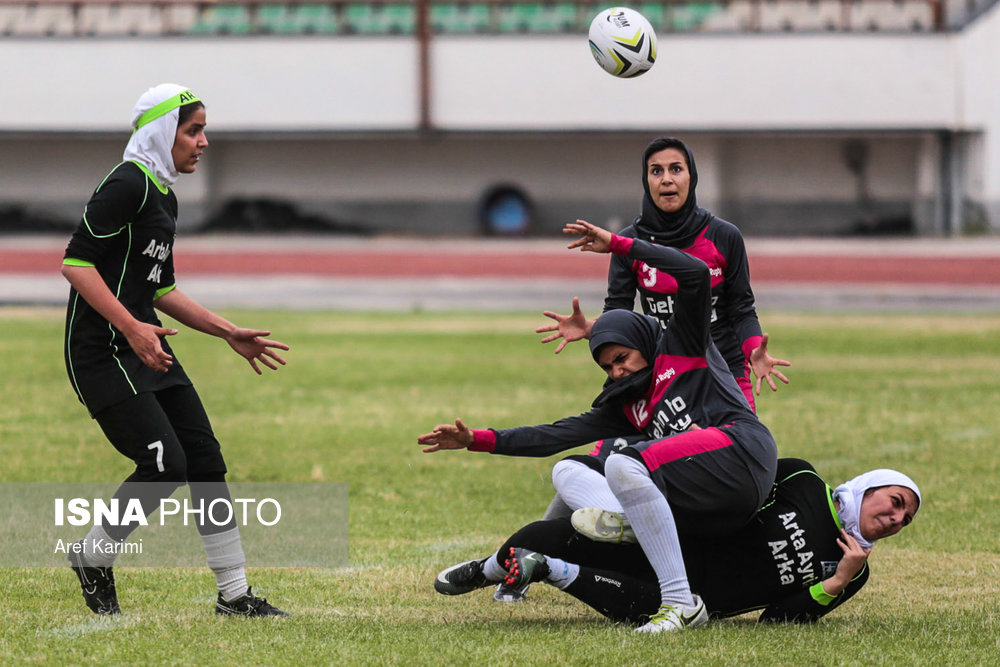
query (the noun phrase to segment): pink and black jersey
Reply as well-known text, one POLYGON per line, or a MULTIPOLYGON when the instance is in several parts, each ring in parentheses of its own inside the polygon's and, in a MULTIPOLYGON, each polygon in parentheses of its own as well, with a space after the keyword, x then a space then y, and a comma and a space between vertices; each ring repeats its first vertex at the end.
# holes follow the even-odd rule
MULTIPOLYGON (((749 353, 760 345, 762 332, 755 308, 755 300, 750 284, 748 263, 744 241, 738 229, 730 223, 705 212, 706 223, 692 243, 681 248, 685 252, 703 261, 708 267, 711 284, 711 335, 732 374, 744 388, 749 387, 749 353)), ((605 310, 633 308, 637 293, 643 312, 657 319, 664 327, 675 311, 678 291, 678 279, 668 272, 645 261, 617 254, 610 262, 605 310)), ((621 236, 655 242, 657 237, 645 238, 635 224, 622 231, 621 236)))
POLYGON ((521 456, 546 456, 601 439, 643 434, 650 440, 657 440, 683 432, 696 425, 702 429, 740 424, 751 425, 754 431, 767 431, 751 409, 710 335, 712 300, 709 270, 704 262, 679 250, 628 237, 614 236, 611 252, 632 262, 641 262, 671 275, 679 287, 673 303, 676 316, 663 325, 652 318, 629 311, 614 311, 603 314, 595 323, 591 341, 592 346, 612 320, 627 317, 636 319, 639 325, 654 333, 647 337, 653 341, 651 350, 642 350, 651 366, 648 384, 623 400, 601 401, 588 412, 550 424, 474 432, 476 441, 469 449, 521 456))

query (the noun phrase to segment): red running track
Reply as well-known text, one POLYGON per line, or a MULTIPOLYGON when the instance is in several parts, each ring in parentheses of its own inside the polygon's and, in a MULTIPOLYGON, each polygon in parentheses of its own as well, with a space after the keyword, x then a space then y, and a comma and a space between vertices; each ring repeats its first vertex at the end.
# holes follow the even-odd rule
MULTIPOLYGON (((564 250, 521 252, 499 252, 495 249, 433 252, 429 251, 381 250, 377 251, 338 248, 320 251, 300 250, 257 250, 215 251, 187 249, 176 257, 177 273, 188 275, 309 275, 337 277, 427 278, 432 277, 511 277, 523 278, 600 279, 606 278, 607 260, 587 253, 571 253, 564 250)), ((882 283, 928 285, 932 284, 1000 286, 1000 260, 994 257, 966 256, 931 257, 921 256, 869 256, 821 254, 798 255, 751 252, 749 258, 753 283, 825 283, 848 284, 882 283)), ((62 250, 0 250, 0 274, 56 274, 61 263, 62 250)))

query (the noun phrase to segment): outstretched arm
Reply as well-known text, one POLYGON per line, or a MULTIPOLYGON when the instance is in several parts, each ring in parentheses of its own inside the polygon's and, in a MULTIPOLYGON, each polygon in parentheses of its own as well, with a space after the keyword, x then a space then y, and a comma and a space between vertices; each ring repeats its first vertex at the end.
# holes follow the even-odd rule
POLYGON ((270 331, 241 328, 199 304, 178 289, 172 289, 154 302, 156 308, 189 327, 198 331, 225 339, 234 350, 246 359, 257 374, 262 374, 258 362, 273 370, 277 369, 276 363, 284 366, 286 362, 275 350, 288 350, 289 346, 278 341, 270 340, 263 337, 270 335, 270 331))

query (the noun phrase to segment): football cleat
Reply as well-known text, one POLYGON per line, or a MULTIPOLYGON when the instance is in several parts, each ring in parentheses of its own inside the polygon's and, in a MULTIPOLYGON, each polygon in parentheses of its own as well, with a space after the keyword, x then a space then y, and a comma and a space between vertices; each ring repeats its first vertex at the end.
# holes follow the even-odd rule
POLYGON ((572 526, 576 531, 594 541, 616 543, 634 544, 638 541, 629 521, 622 513, 596 508, 582 508, 575 511, 571 518, 572 526))
POLYGON ((477 559, 463 562, 452 566, 440 572, 435 579, 434 587, 437 592, 446 595, 461 595, 489 585, 483 573, 483 565, 486 559, 477 559))
POLYGON ((93 567, 86 565, 81 554, 72 552, 68 556, 71 567, 76 574, 80 582, 85 603, 95 613, 101 615, 113 615, 122 613, 117 599, 114 575, 112 567, 93 567))
POLYGON ((708 613, 700 596, 694 595, 694 606, 680 605, 661 605, 657 613, 652 616, 646 624, 638 628, 636 632, 649 633, 670 632, 693 628, 708 622, 708 613))
POLYGON ((550 571, 544 555, 523 548, 509 547, 509 554, 504 563, 507 569, 507 575, 503 583, 515 590, 525 588, 531 583, 545 579, 550 571))
POLYGON ((501 582, 497 587, 493 596, 495 601, 507 603, 514 602, 524 602, 526 599, 526 592, 529 586, 527 585, 521 588, 515 588, 508 586, 505 582, 501 582))
POLYGON ((269 604, 266 599, 258 597, 252 594, 252 588, 248 588, 246 593, 227 602, 220 592, 217 598, 215 610, 216 614, 227 616, 258 617, 288 617, 292 615, 269 604))

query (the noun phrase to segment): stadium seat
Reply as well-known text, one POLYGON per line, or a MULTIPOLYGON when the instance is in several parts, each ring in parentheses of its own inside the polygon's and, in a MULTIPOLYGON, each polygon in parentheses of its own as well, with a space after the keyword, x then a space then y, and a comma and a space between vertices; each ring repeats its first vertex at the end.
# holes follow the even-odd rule
POLYGON ((170 35, 182 35, 189 34, 199 19, 199 11, 198 6, 193 4, 169 3, 163 5, 160 12, 163 32, 170 35))
POLYGON ((14 19, 13 34, 21 36, 67 36, 75 34, 76 25, 72 5, 56 5, 30 4, 22 7, 23 11, 14 19))
POLYGON ((189 32, 194 35, 224 34, 243 35, 250 33, 252 22, 249 7, 244 5, 217 5, 206 7, 196 23, 191 27, 189 32))
POLYGON ((706 30, 721 32, 738 32, 747 31, 753 29, 754 15, 753 8, 750 0, 731 0, 721 4, 718 11, 705 18, 703 25, 706 30))
POLYGON ((25 8, 18 5, 0 5, 0 36, 8 36, 15 34, 16 28, 20 21, 21 16, 25 8))
POLYGON ((410 4, 391 4, 375 3, 373 4, 346 4, 343 8, 345 30, 352 33, 363 34, 413 34, 416 20, 414 6, 410 4))
POLYGON ((483 3, 438 3, 430 5, 429 18, 431 28, 434 32, 458 34, 479 33, 488 31, 490 27, 490 10, 488 5, 483 3))
POLYGON ((668 5, 668 18, 664 27, 675 32, 696 31, 701 30, 707 19, 715 13, 723 11, 718 4, 707 2, 673 2, 668 5))
POLYGON ((763 31, 809 31, 834 30, 842 27, 841 0, 765 0, 759 4, 759 28, 763 31))
POLYGON ((334 7, 326 4, 308 4, 296 5, 274 4, 259 5, 257 16, 257 28, 261 33, 284 34, 329 34, 338 32, 341 26, 334 7))
POLYGON ((536 32, 545 33, 570 31, 578 29, 576 4, 565 2, 563 3, 505 3, 497 6, 497 26, 500 33, 513 33, 536 32))
POLYGON ((149 4, 101 4, 85 3, 79 7, 77 33, 84 35, 157 35, 163 33, 163 24, 159 7, 149 4))
POLYGON ((645 2, 647 3, 636 3, 633 7, 643 15, 650 23, 656 32, 660 32, 666 29, 665 18, 668 12, 672 12, 676 4, 671 1, 669 10, 665 10, 666 3, 645 2))
POLYGON ((903 0, 868 0, 863 2, 856 2, 851 5, 850 14, 850 25, 853 30, 886 31, 908 31, 914 29, 914 24, 918 22, 917 14, 911 14, 910 6, 923 4, 928 12, 926 18, 928 26, 932 20, 930 4, 920 0, 910 3, 903 0))

